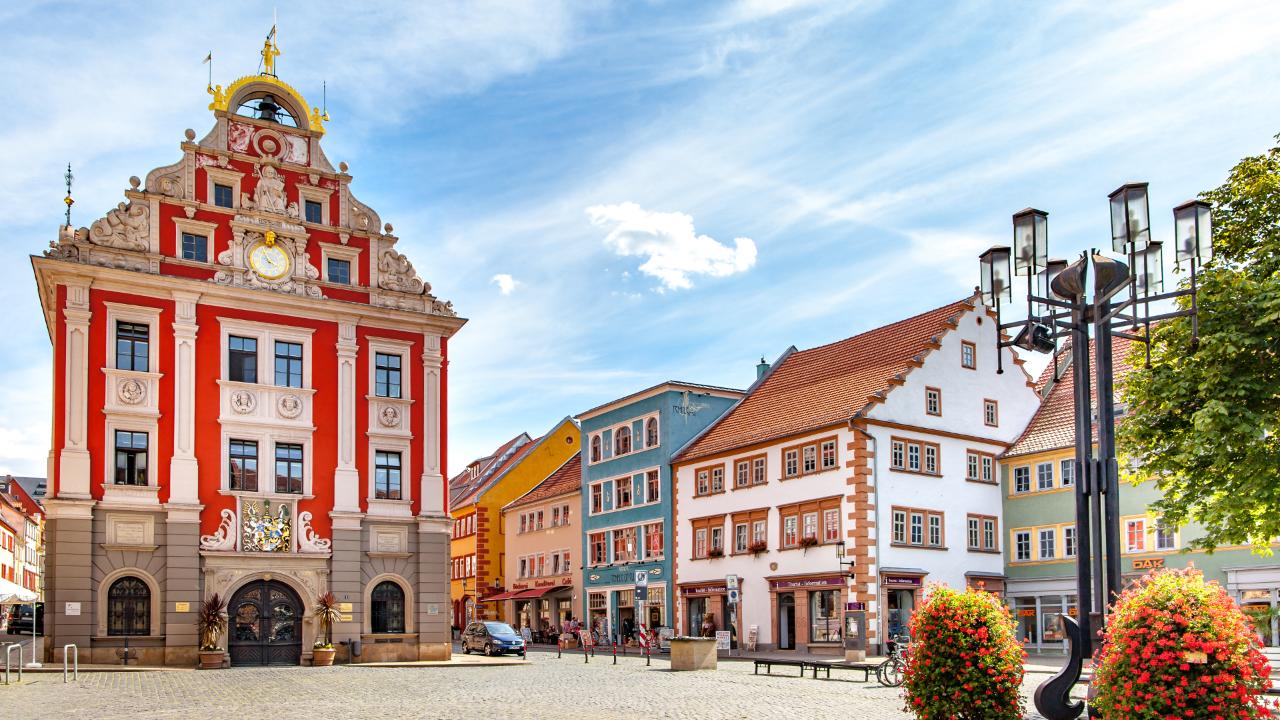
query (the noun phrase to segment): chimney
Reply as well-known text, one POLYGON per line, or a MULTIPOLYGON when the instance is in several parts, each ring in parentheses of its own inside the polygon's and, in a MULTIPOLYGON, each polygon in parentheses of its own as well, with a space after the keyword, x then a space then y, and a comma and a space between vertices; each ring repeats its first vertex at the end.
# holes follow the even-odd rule
POLYGON ((757 380, 761 379, 770 369, 770 364, 762 357, 756 367, 757 375, 757 380))

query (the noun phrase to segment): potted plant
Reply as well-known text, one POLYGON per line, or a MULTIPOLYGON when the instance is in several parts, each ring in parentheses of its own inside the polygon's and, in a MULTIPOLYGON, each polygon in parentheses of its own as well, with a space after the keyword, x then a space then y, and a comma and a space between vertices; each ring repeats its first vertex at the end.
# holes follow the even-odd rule
POLYGON ((806 536, 800 539, 799 546, 807 552, 807 549, 818 546, 819 545, 819 541, 817 537, 811 536, 806 536))
POLYGON ((224 652, 218 645, 220 635, 227 629, 228 622, 225 612, 228 604, 225 599, 214 593, 202 602, 197 618, 198 632, 200 640, 199 656, 201 669, 216 669, 222 666, 224 652))
POLYGON ((342 617, 338 607, 338 601, 331 591, 318 596, 313 614, 318 622, 320 632, 313 647, 313 666, 332 666, 336 650, 332 643, 332 627, 334 623, 341 621, 342 617))
POLYGON ((748 550, 752 555, 757 556, 768 551, 768 545, 766 541, 761 540, 753 542, 749 545, 748 550))

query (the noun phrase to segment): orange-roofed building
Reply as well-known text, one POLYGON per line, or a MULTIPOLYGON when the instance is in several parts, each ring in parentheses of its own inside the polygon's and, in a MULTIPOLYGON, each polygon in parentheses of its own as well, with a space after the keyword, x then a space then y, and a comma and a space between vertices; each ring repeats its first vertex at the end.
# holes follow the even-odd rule
POLYGON ((676 455, 676 572, 680 632, 695 633, 709 624, 758 649, 843 652, 844 611, 849 604, 866 612, 860 631, 871 653, 889 636, 903 634, 926 581, 962 587, 980 582, 997 591, 1004 576, 998 529, 1001 501, 995 457, 1019 436, 1039 403, 1032 382, 1010 350, 1001 349, 1003 372, 998 372, 996 319, 976 298, 969 298, 827 345, 803 351, 792 348, 762 373, 743 401, 676 455), (854 562, 852 574, 839 564, 838 547, 854 562))
POLYGON ((504 573, 506 528, 502 524, 502 507, 527 493, 563 464, 580 449, 580 431, 572 418, 566 417, 541 438, 535 440, 523 433, 507 441, 488 456, 473 461, 449 482, 449 505, 453 523, 450 570, 453 625, 461 629, 475 619, 505 619, 502 601, 494 599, 506 590, 504 573))

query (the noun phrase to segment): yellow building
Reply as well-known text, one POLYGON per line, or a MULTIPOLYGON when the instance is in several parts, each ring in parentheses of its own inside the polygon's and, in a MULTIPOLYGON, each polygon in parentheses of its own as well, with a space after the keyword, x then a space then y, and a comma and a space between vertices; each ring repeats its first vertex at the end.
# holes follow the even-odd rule
POLYGON ((504 591, 505 533, 500 513, 504 506, 527 493, 580 450, 580 430, 572 418, 565 417, 540 439, 534 440, 524 433, 506 442, 489 456, 475 460, 449 482, 450 512, 454 522, 451 544, 451 592, 453 625, 462 629, 470 620, 480 618, 503 619, 502 603, 486 602, 489 598, 504 591))

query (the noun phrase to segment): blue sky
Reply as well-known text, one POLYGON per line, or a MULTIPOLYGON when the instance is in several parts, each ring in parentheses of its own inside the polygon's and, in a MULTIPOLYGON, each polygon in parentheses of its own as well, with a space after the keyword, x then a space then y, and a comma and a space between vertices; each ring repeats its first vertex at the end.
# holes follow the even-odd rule
MULTIPOLYGON (((760 356, 825 343, 967 295, 977 281, 976 253, 1010 237, 1010 213, 1029 205, 1050 211, 1051 252, 1060 256, 1109 242, 1105 194, 1127 180, 1149 180, 1156 235, 1169 236, 1171 206, 1221 182, 1235 160, 1268 148, 1279 129, 1280 4, 1243 2, 915 3, 748 0, 740 2, 441 2, 424 3, 280 3, 281 76, 316 104, 327 82, 330 160, 350 163, 354 192, 393 225, 422 276, 471 321, 452 344, 450 465, 453 470, 520 431, 541 434, 558 419, 667 378, 745 387, 760 356)), ((6 99, 0 130, 0 299, 7 350, 0 358, 0 471, 43 475, 50 431, 50 352, 26 255, 43 250, 61 222, 64 166, 75 165, 75 225, 88 225, 120 200, 128 177, 177 160, 183 128, 208 129, 205 53, 212 51, 215 83, 255 71, 262 36, 271 25, 271 6, 258 3, 138 4, 14 4, 0 10, 0 91, 6 99)))

